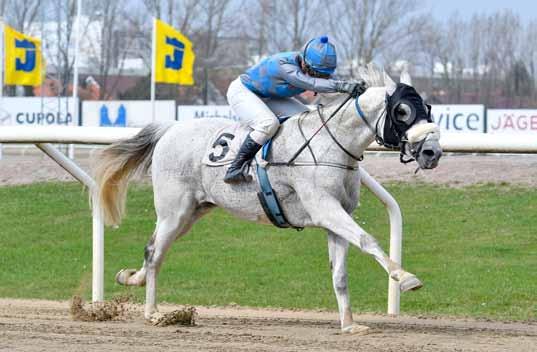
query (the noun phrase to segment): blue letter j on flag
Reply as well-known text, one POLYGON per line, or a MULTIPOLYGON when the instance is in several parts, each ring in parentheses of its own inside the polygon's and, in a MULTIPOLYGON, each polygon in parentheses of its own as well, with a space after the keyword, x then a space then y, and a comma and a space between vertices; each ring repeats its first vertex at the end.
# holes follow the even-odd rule
POLYGON ((165 67, 170 69, 179 70, 182 68, 183 62, 184 49, 185 45, 178 40, 178 39, 170 37, 166 37, 166 44, 173 46, 173 58, 170 54, 166 56, 165 67))

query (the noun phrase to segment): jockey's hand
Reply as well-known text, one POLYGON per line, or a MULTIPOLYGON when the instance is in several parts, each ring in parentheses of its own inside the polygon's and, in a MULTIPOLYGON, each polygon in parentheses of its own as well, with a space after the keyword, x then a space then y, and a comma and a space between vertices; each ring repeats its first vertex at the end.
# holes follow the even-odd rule
POLYGON ((353 96, 354 97, 356 97, 364 93, 368 87, 367 83, 364 80, 360 79, 356 81, 341 81, 337 82, 336 87, 337 91, 343 93, 347 93, 353 96))

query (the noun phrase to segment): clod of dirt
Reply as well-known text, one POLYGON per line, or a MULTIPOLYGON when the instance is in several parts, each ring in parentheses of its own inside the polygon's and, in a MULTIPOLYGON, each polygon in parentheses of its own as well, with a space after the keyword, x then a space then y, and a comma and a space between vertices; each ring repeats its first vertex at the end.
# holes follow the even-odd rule
POLYGON ((70 312, 73 320, 90 322, 88 321, 109 321, 125 316, 128 310, 128 306, 127 305, 131 299, 129 296, 124 296, 114 297, 111 301, 97 302, 88 304, 84 308, 84 302, 80 296, 73 296, 71 301, 70 312))
POLYGON ((195 326, 195 320, 197 316, 197 312, 195 307, 191 306, 184 307, 186 308, 173 311, 162 316, 159 320, 155 325, 161 327, 169 326, 174 325, 195 326))

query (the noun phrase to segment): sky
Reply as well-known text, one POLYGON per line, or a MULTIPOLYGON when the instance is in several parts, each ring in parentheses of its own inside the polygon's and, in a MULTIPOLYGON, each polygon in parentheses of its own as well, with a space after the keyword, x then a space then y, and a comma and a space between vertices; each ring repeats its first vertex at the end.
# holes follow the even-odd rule
POLYGON ((466 16, 470 17, 476 13, 490 13, 505 9, 510 9, 519 15, 523 21, 537 20, 537 1, 533 0, 424 0, 425 4, 431 9, 434 17, 440 19, 448 17, 453 12, 458 11, 461 16, 466 16))

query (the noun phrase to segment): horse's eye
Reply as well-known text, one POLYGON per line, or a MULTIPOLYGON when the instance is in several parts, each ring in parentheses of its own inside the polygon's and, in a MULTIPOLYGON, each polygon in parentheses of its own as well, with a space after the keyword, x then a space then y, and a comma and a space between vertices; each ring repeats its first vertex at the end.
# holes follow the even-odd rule
POLYGON ((410 119, 412 115, 412 111, 411 107, 407 104, 406 103, 402 103, 397 106, 396 111, 396 117, 399 121, 404 122, 408 122, 410 119))

